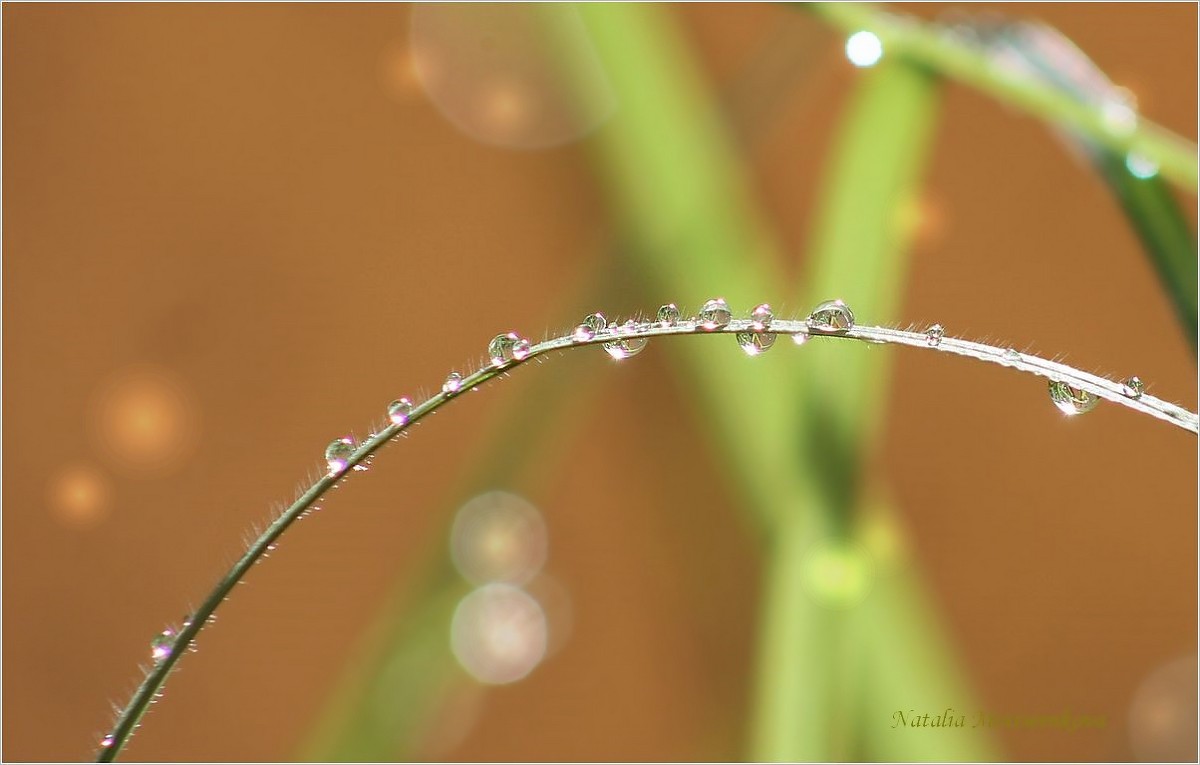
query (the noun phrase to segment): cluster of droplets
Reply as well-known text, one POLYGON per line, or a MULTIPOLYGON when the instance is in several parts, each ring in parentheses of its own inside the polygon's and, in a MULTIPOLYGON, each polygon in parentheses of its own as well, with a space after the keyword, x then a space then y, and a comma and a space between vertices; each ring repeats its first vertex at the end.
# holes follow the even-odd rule
MULTIPOLYGON (((638 335, 650 326, 712 332, 725 329, 733 320, 733 313, 724 299, 717 297, 704 302, 694 317, 686 319, 675 303, 664 304, 656 312, 654 322, 644 324, 631 319, 619 324, 610 322, 603 313, 590 313, 572 331, 569 339, 578 344, 590 343, 603 334, 609 335, 599 344, 613 359, 622 360, 638 355, 647 347, 650 338, 638 335)), ((803 330, 790 333, 794 343, 801 345, 814 335, 844 335, 855 328, 855 317, 850 307, 840 299, 820 302, 806 317, 803 330)), ((736 332, 735 338, 740 348, 750 356, 760 355, 773 347, 777 339, 777 331, 771 331, 775 316, 771 307, 764 302, 750 312, 747 327, 736 332)), ((495 335, 486 348, 490 366, 499 370, 524 360, 534 352, 531 342, 514 331, 495 335)), ((1075 415, 1091 411, 1100 400, 1096 393, 1053 379, 1048 385, 1052 402, 1066 414, 1075 415)), ((330 443, 325 452, 330 477, 345 472, 356 449, 356 442, 350 438, 340 438, 330 443)), ((411 399, 402 396, 387 406, 387 419, 396 427, 408 426, 416 407, 411 399)), ((465 381, 462 373, 451 371, 441 386, 442 393, 448 397, 460 393, 465 381)), ((1145 387, 1139 378, 1131 377, 1121 381, 1121 391, 1128 399, 1142 398, 1145 387)), ((945 328, 935 322, 924 331, 926 344, 932 348, 941 346, 945 328)), ((1000 355, 1006 362, 1019 363, 1024 357, 1015 348, 1007 348, 1000 355)))
POLYGON ((497 335, 488 345, 488 356, 491 364, 495 367, 500 368, 514 362, 521 361, 529 355, 532 347, 530 341, 513 332, 497 335))

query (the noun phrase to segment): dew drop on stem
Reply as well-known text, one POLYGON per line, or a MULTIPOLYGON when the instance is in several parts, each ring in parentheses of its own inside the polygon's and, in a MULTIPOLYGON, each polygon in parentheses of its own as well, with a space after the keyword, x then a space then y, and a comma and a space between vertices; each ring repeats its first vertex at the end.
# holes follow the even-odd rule
POLYGON ((656 318, 659 323, 665 326, 672 326, 680 320, 681 313, 677 306, 673 303, 669 303, 661 306, 657 311, 656 318))
POLYGON ((776 334, 769 332, 749 331, 747 332, 740 332, 735 335, 738 344, 747 355, 754 356, 758 355, 770 349, 776 341, 776 334))
POLYGON ((1067 415, 1076 415, 1090 412, 1099 403, 1099 397, 1088 391, 1074 387, 1064 382, 1058 381, 1050 381, 1048 385, 1049 392, 1052 402, 1067 415))
POLYGON ((407 424, 413 409, 413 402, 405 396, 391 402, 387 408, 387 413, 390 420, 393 424, 402 426, 407 424))
POLYGON ((933 324, 926 330, 925 335, 927 344, 931 347, 936 347, 940 344, 944 336, 944 330, 941 324, 933 324))
POLYGON ((325 450, 325 457, 330 475, 337 475, 344 471, 355 449, 353 439, 348 437, 333 440, 325 450))
MULTIPOLYGON (((632 357, 642 352, 648 344, 648 337, 627 337, 601 344, 605 351, 615 359, 620 360, 632 357)), ((617 332, 633 332, 638 326, 636 322, 629 320, 619 328, 617 332)))
POLYGON ((452 371, 445 380, 442 386, 442 392, 448 395, 456 394, 461 388, 463 378, 461 374, 456 371, 452 371))
POLYGON ((1136 376, 1125 379, 1122 383, 1122 392, 1126 397, 1136 399, 1141 398, 1145 390, 1145 384, 1136 376))
POLYGON ((177 632, 172 628, 168 627, 152 639, 151 644, 151 658, 155 664, 160 663, 170 656, 172 652, 177 632))
POLYGON ((761 332, 770 327, 771 323, 774 319, 774 315, 773 311, 769 305, 764 303, 759 305, 752 310, 750 318, 752 323, 752 329, 757 332, 761 332))
POLYGON ((697 319, 700 326, 707 331, 722 328, 728 325, 732 317, 731 311, 725 301, 719 297, 706 301, 700 310, 697 319))
POLYGON ((851 330, 855 324, 855 318, 849 306, 839 299, 821 302, 811 313, 805 322, 810 330, 839 333, 851 330))

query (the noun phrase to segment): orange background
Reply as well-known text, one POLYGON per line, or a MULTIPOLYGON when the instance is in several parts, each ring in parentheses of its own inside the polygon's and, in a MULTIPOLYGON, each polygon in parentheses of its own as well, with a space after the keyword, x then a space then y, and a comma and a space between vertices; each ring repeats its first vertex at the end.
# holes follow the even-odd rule
MULTIPOLYGON (((561 330, 578 321, 576 299, 617 236, 582 141, 543 151, 513 151, 473 141, 448 124, 402 67, 410 9, 386 5, 5 5, 4 10, 4 759, 87 758, 137 678, 150 636, 194 605, 240 551, 239 538, 317 462, 325 443, 354 426, 361 437, 395 396, 433 387, 502 329, 561 330)), ((463 759, 706 759, 743 757, 757 615, 758 549, 678 392, 685 384, 653 349, 619 370, 601 354, 571 353, 453 405, 333 496, 221 610, 126 752, 129 759, 275 760, 292 758, 389 593, 411 581, 444 534, 481 432, 540 377, 572 365, 603 387, 567 420, 546 469, 513 485, 541 507, 550 529, 550 572, 570 593, 574 629, 565 647, 521 683, 491 691, 459 743, 424 756, 463 759), (622 470, 596 472, 618 454, 622 470)), ((1041 382, 959 360, 887 350, 897 356, 883 451, 873 470, 890 481, 911 549, 985 709, 1013 714, 1068 709, 1110 718, 1102 732, 1002 732, 1001 750, 1011 758, 1128 759, 1132 696, 1155 668, 1196 654, 1196 438, 1113 406, 1070 421, 1056 414, 1041 382)), ((949 333, 1010 343, 1108 374, 1140 374, 1152 393, 1196 409, 1196 363, 1149 265, 1107 189, 1045 126, 953 83, 947 87, 902 316, 915 323, 941 321, 949 333)), ((755 194, 789 253, 801 263, 825 151, 854 76, 834 35, 809 16, 776 6, 672 6, 715 94, 741 87, 727 102, 755 194), (756 82, 745 62, 790 29, 807 49, 783 81, 756 82)), ((1195 140, 1196 80, 1195 5, 1004 6, 1004 14, 1045 18, 1079 44, 1115 81, 1136 91, 1143 114, 1195 140)))

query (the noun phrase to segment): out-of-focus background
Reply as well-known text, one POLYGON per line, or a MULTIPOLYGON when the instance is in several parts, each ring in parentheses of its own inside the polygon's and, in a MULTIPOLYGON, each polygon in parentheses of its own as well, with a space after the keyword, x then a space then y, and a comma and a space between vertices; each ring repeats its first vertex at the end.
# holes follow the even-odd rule
MULTIPOLYGON (((738 314, 765 300, 781 315, 805 315, 812 283, 852 302, 862 322, 943 323, 946 332, 1031 350, 1110 375, 1138 374, 1154 394, 1196 409, 1196 355, 1134 227, 1079 142, 985 93, 890 58, 860 69, 847 59, 846 32, 820 13, 764 4, 562 9, 530 21, 530 9, 388 5, 29 5, 3 8, 4 758, 11 760, 89 758, 150 659, 150 637, 182 620, 337 436, 366 434, 392 398, 436 389, 449 370, 477 365, 495 332, 559 333, 595 309, 617 316, 726 294, 738 314), (858 247, 818 264, 847 233, 904 265, 852 265, 858 247), (903 217, 904 242, 893 241, 875 215, 903 217), (875 277, 879 309, 850 299, 875 277), (861 221, 820 222, 829 209, 861 211, 861 221)), ((1112 404, 1070 419, 1051 406, 1043 381, 930 352, 778 345, 764 358, 743 358, 728 337, 654 341, 643 355, 618 364, 597 350, 568 353, 462 398, 393 446, 290 532, 202 634, 124 754, 129 760, 450 759, 1184 759, 1196 757, 1196 438, 1112 404), (825 412, 820 386, 781 383, 823 379, 831 397, 870 383, 809 367, 859 357, 891 370, 864 405, 849 459, 837 423, 773 408, 800 396, 825 412), (854 465, 852 513, 788 547, 789 526, 821 527, 801 498, 839 457, 854 465), (792 418, 811 440, 802 462, 739 460, 738 454, 785 454, 787 442, 752 437, 792 418), (895 713, 940 715, 967 716, 964 729, 895 727, 895 713), (1050 714, 1095 722, 1078 730, 1034 719, 1050 714)), ((1054 26, 1136 99, 1137 112, 1194 142, 1197 133, 1195 5, 893 6, 960 30, 1035 18, 1054 26)), ((1169 192, 1193 228, 1196 197, 1187 189, 1169 192)))

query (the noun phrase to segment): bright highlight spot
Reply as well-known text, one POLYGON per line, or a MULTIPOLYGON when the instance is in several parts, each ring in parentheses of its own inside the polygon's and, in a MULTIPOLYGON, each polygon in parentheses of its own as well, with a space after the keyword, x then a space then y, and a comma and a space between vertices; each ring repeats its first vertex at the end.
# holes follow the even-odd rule
POLYGON ((479 682, 494 685, 511 683, 526 677, 544 658, 547 647, 548 632, 545 614, 536 600, 517 587, 498 583, 483 586, 466 596, 457 606, 451 625, 451 649, 462 667, 479 682))
POLYGON ((78 529, 91 528, 107 516, 111 490, 110 483, 105 475, 96 468, 86 465, 76 465, 64 468, 51 482, 48 493, 49 504, 52 511, 64 525, 78 529))
POLYGON ((845 47, 846 54, 851 63, 859 67, 869 67, 875 65, 882 58, 883 50, 881 41, 874 33, 863 30, 855 33, 848 38, 845 47))
POLYGON ((168 370, 150 365, 136 365, 125 369, 102 385, 96 395, 91 412, 93 428, 100 445, 107 455, 122 467, 138 471, 163 472, 177 468, 189 454, 197 438, 199 421, 197 408, 183 381, 168 370))
POLYGON ((1151 160, 1143 156, 1133 153, 1129 153, 1126 157, 1125 163, 1127 168, 1132 175, 1140 179, 1148 179, 1157 175, 1159 170, 1158 164, 1151 160))
POLYGON ((1128 729, 1130 744, 1136 759, 1143 761, 1195 761, 1197 751, 1197 661, 1194 655, 1179 658, 1155 669, 1142 682, 1134 696, 1129 710, 1128 729))

